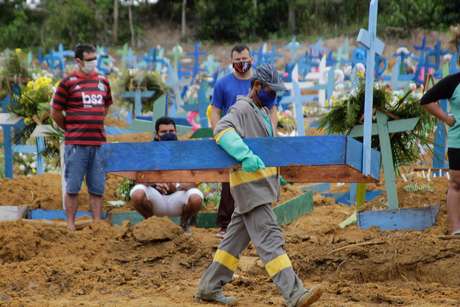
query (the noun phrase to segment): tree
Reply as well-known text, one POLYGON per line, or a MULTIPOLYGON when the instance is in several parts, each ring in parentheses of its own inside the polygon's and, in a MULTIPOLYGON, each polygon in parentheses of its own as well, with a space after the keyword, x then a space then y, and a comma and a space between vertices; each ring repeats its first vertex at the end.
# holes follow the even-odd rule
POLYGON ((186 35, 186 12, 187 0, 182 0, 182 4, 181 21, 181 35, 182 39, 184 39, 186 35))
POLYGON ((296 1, 294 0, 289 0, 288 5, 288 18, 289 32, 290 30, 291 34, 295 34, 296 30, 296 22, 295 18, 296 8, 296 1))
POLYGON ((21 48, 38 44, 40 40, 39 32, 41 16, 40 12, 34 11, 29 9, 24 1, 14 0, 16 1, 8 1, 0 2, 0 48, 21 48))
POLYGON ((129 26, 131 37, 131 46, 135 47, 136 45, 135 35, 134 26, 133 13, 132 8, 140 6, 142 4, 155 4, 159 1, 157 0, 121 0, 122 5, 124 5, 128 7, 128 18, 129 26))
POLYGON ((118 41, 118 32, 119 14, 119 1, 117 0, 113 0, 113 18, 112 37, 112 43, 116 45, 118 41))

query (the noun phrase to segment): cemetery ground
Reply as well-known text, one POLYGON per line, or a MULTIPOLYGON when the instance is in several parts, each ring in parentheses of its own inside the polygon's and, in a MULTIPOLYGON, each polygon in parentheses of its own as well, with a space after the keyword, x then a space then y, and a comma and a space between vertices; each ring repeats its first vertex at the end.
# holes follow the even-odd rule
MULTIPOLYGON (((24 221, 0 223, 0 304, 15 306, 120 306, 200 306, 192 298, 201 274, 211 261, 219 240, 215 235, 216 229, 193 228, 192 237, 182 234, 179 227, 165 219, 153 218, 136 225, 111 226, 105 223, 88 226, 79 231, 69 232, 64 227, 24 221)), ((399 179, 398 185, 401 207, 416 207, 436 203, 442 205, 435 226, 422 232, 408 231, 382 232, 376 229, 363 230, 354 225, 341 230, 337 225, 355 210, 351 207, 334 204, 332 200, 315 195, 314 211, 283 227, 286 242, 285 246, 296 270, 307 286, 322 283, 326 290, 321 301, 315 306, 371 306, 379 304, 414 306, 457 306, 460 301, 460 276, 455 268, 460 260, 460 240, 447 238, 445 200, 447 177, 434 178, 429 181, 412 173, 407 182, 399 179), (403 188, 410 183, 427 184, 432 188, 417 192, 408 192, 403 188)), ((282 299, 257 257, 255 249, 251 246, 244 252, 234 279, 225 289, 227 293, 240 297, 240 306, 257 306, 282 305, 282 299)), ((59 174, 47 174, 30 177, 20 177, 0 183, 0 203, 28 203, 35 207, 54 209, 60 206, 59 174)), ((118 178, 110 176, 107 183, 107 198, 112 197, 118 178)), ((368 209, 382 207, 384 195, 367 204, 368 209)), ((79 196, 82 204, 87 203, 86 194, 79 196)))
MULTIPOLYGON (((37 221, 0 222, 0 306, 213 306, 196 302, 193 298, 200 276, 211 262, 219 241, 215 236, 217 229, 194 228, 191 236, 183 235, 179 227, 166 219, 152 218, 136 225, 125 224, 112 226, 104 222, 88 226, 76 232, 69 232, 66 228, 37 221)), ((322 284, 326 292, 315 306, 375 306, 380 305, 429 306, 460 306, 460 275, 457 270, 460 259, 460 239, 447 236, 446 205, 447 177, 441 177, 428 180, 410 171, 419 164, 404 169, 408 182, 398 178, 398 197, 402 208, 420 207, 439 204, 440 210, 435 225, 423 231, 380 231, 376 229, 364 230, 353 224, 342 230, 338 224, 354 213, 355 208, 336 204, 334 200, 315 193, 313 211, 283 227, 286 242, 285 247, 296 271, 307 286, 322 284), (410 191, 406 188, 410 185, 421 187, 421 191, 410 191)), ((239 297, 239 306, 280 306, 284 301, 258 259, 254 246, 250 246, 243 254, 233 281, 225 287, 225 293, 239 297)), ((26 177, 17 175, 11 180, 0 179, 0 205, 27 205, 31 208, 62 209, 60 177, 56 172, 26 177)), ((152 140, 151 132, 108 136, 108 142, 143 142, 152 140)), ((120 177, 108 175, 105 199, 110 200, 117 199, 115 190, 121 181, 120 177)), ((231 46, 215 46, 211 51, 219 60, 227 61, 231 46)), ((386 208, 384 194, 364 206, 366 210, 386 208)), ((88 196, 84 188, 79 197, 80 210, 88 210, 88 196)), ((296 195, 295 190, 285 190, 281 198, 288 199, 296 195)), ((331 191, 346 191, 349 186, 333 184, 331 191)), ((380 182, 369 187, 384 189, 383 174, 380 182)), ((421 34, 408 43, 408 46, 420 41, 421 34)), ((330 39, 326 44, 330 47, 337 43, 330 39)), ((396 49, 389 47, 386 51, 390 55, 396 49)), ((317 131, 308 130, 307 135, 316 135, 317 131)), ((124 127, 118 121, 109 125, 124 127)))

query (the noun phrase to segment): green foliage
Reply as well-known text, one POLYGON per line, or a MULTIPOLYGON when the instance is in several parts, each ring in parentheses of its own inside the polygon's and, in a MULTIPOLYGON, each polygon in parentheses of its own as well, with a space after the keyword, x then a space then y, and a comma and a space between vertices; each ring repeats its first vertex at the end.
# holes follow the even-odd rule
POLYGON ((35 124, 51 124, 50 113, 50 103, 54 90, 53 85, 53 81, 50 77, 42 76, 34 80, 29 81, 25 87, 23 87, 18 103, 13 106, 12 111, 16 114, 24 118, 24 122, 26 125, 35 124))
POLYGON ((202 192, 204 196, 203 204, 205 208, 210 208, 214 209, 218 208, 221 196, 221 185, 214 183, 200 183, 198 187, 202 192))
MULTIPOLYGON (((391 91, 384 87, 375 87, 373 96, 374 102, 374 109, 390 115, 395 118, 405 119, 416 117, 420 118, 417 124, 413 130, 404 132, 391 134, 390 138, 394 165, 396 170, 399 166, 413 163, 419 159, 419 145, 427 147, 432 143, 429 137, 436 123, 435 119, 422 109, 418 97, 410 92, 401 97, 393 95, 391 91)), ((320 128, 324 128, 328 134, 348 134, 355 125, 359 125, 363 123, 364 104, 364 83, 361 83, 356 93, 347 96, 336 102, 331 111, 322 116, 319 121, 320 128)), ((372 148, 380 148, 378 136, 372 136, 372 148)))
POLYGON ((255 23, 255 13, 252 0, 228 1, 199 0, 196 5, 197 14, 199 21, 198 32, 198 36, 202 38, 220 41, 221 40, 229 40, 238 41, 250 36, 255 23))
POLYGON ((121 200, 128 201, 130 200, 130 198, 129 194, 131 189, 135 186, 135 182, 131 180, 125 178, 119 185, 116 190, 116 194, 121 200))
MULTIPOLYGON (((306 36, 319 35, 325 36, 354 35, 359 28, 367 25, 368 7, 370 1, 356 0, 236 0, 189 0, 186 7, 187 27, 193 30, 188 32, 196 35, 190 39, 198 39, 222 41, 233 41, 256 40, 291 35, 288 25, 289 16, 294 17, 295 33, 306 36)), ((90 42, 100 45, 112 44, 112 33, 114 0, 42 0, 39 9, 33 10, 27 7, 24 0, 8 0, 0 2, 0 48, 33 47, 55 47, 59 42, 69 47, 79 42, 90 42)), ((435 0, 380 0, 379 7, 378 29, 382 36, 406 36, 411 33, 406 29, 446 29, 460 21, 460 5, 458 1, 435 0)), ((181 22, 182 0, 161 0, 155 5, 143 4, 132 8, 134 27, 137 38, 147 28, 163 23, 167 23, 179 28, 181 22)), ((129 42, 128 8, 120 4, 119 9, 118 43, 129 42)))
MULTIPOLYGON (((160 74, 155 71, 133 70, 124 70, 121 75, 117 80, 115 84, 114 89, 121 91, 148 90, 156 92, 150 100, 142 105, 143 111, 149 112, 153 110, 153 103, 160 97, 165 94, 168 90, 167 86, 162 79, 160 74)), ((115 93, 115 95, 119 96, 123 93, 115 93)))
POLYGON ((104 26, 108 23, 101 21, 107 18, 110 11, 105 9, 107 6, 107 1, 68 0, 60 1, 46 1, 44 6, 47 14, 43 27, 43 32, 47 34, 43 36, 42 44, 46 47, 53 47, 62 42, 68 46, 73 46, 80 42, 96 43, 100 41, 104 41, 105 32, 108 29, 104 26))
POLYGON ((12 88, 13 84, 21 85, 28 81, 31 75, 27 65, 26 55, 19 49, 14 50, 16 51, 5 50, 0 56, 0 99, 4 98, 8 94, 12 95, 12 88))
POLYGON ((20 48, 32 45, 38 45, 40 40, 39 31, 40 26, 39 23, 39 19, 31 12, 24 7, 24 1, 15 0, 17 1, 4 1, 0 6, 0 48, 20 48))

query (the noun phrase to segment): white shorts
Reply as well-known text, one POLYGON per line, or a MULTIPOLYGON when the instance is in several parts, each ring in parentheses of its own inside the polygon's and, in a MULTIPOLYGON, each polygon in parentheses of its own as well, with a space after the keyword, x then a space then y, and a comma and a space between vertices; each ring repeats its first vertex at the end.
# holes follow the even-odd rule
POLYGON ((135 190, 143 190, 145 193, 147 198, 152 206, 153 214, 160 217, 165 216, 179 216, 182 214, 183 208, 188 202, 190 195, 198 195, 203 201, 204 197, 203 194, 200 190, 196 188, 192 188, 186 191, 178 191, 172 194, 168 195, 163 195, 158 191, 154 188, 150 186, 146 186, 142 184, 137 184, 131 189, 130 194, 130 198, 135 190))

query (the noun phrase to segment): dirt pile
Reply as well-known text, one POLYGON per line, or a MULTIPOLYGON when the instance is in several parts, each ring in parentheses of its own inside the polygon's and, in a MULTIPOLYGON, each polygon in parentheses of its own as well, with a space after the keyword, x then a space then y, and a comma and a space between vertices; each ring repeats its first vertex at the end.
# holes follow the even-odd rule
POLYGON ((180 227, 175 224, 169 219, 167 218, 152 217, 136 225, 133 230, 133 235, 136 240, 142 243, 154 242, 172 240, 179 236, 181 232, 180 227))
MULTIPOLYGON (((93 225, 76 232, 68 232, 66 228, 27 222, 5 222, 0 224, 0 304, 23 304, 27 306, 97 306, 106 304, 133 306, 201 306, 192 299, 200 276, 210 263, 219 240, 214 235, 216 230, 193 229, 192 236, 183 235, 179 227, 164 219, 153 218, 135 226, 125 225, 112 227, 104 223, 93 225)), ((460 261, 460 239, 446 238, 445 190, 447 186, 446 177, 430 181, 431 188, 416 192, 408 192, 405 187, 409 182, 397 181, 401 208, 437 203, 442 206, 435 226, 422 232, 402 231, 381 232, 376 229, 362 230, 353 225, 342 230, 337 225, 355 211, 352 207, 333 205, 331 201, 315 196, 315 210, 284 228, 286 248, 296 270, 307 286, 322 283, 325 289, 322 300, 314 306, 365 306, 386 305, 422 306, 460 306, 460 276, 455 269, 460 261)), ((267 275, 251 244, 243 254, 241 263, 232 282, 225 287, 225 293, 239 297, 241 306, 278 306, 283 304, 283 299, 267 275)), ((381 198, 369 203, 367 209, 383 209, 381 198)), ((424 178, 409 178, 416 184, 428 183, 424 178)), ((46 187, 36 184, 40 189, 31 188, 35 194, 46 187)), ((333 190, 346 190, 345 186, 333 186, 333 190)))
MULTIPOLYGON (((460 259, 460 239, 448 239, 439 232, 439 225, 423 232, 381 232, 375 229, 361 230, 354 226, 342 230, 336 225, 354 211, 353 209, 340 206, 316 206, 314 214, 304 217, 287 227, 287 248, 295 267, 304 279, 324 283, 328 290, 327 296, 333 306, 337 303, 337 298, 329 295, 339 295, 344 301, 357 302, 368 304, 384 303, 389 304, 413 304, 426 303, 442 306, 460 302, 460 294, 456 293, 460 287, 460 275, 451 270, 460 259)), ((440 219, 445 220, 445 212, 441 210, 440 219)))
MULTIPOLYGON (((46 173, 41 175, 27 176, 18 176, 13 179, 0 179, 0 205, 27 205, 31 208, 52 209, 62 209, 61 182, 60 174, 54 173, 46 173)), ((116 189, 123 179, 121 177, 108 174, 106 182, 105 200, 112 200, 118 199, 116 195, 116 189)), ((81 192, 78 198, 79 210, 89 210, 89 198, 85 184, 83 184, 81 192)))
POLYGON ((8 222, 0 223, 0 276, 0 304, 21 300, 22 302, 29 303, 35 298, 54 299, 58 296, 70 298, 75 296, 96 295, 112 295, 116 297, 128 292, 135 291, 143 293, 147 289, 158 288, 170 285, 170 281, 180 277, 189 268, 208 263, 213 252, 206 240, 200 240, 177 233, 172 240, 156 242, 135 239, 139 233, 148 233, 166 224, 158 224, 156 228, 152 224, 157 221, 150 221, 136 226, 135 230, 125 225, 121 227, 113 227, 105 223, 95 224, 76 232, 69 232, 64 228, 25 222, 8 222))

